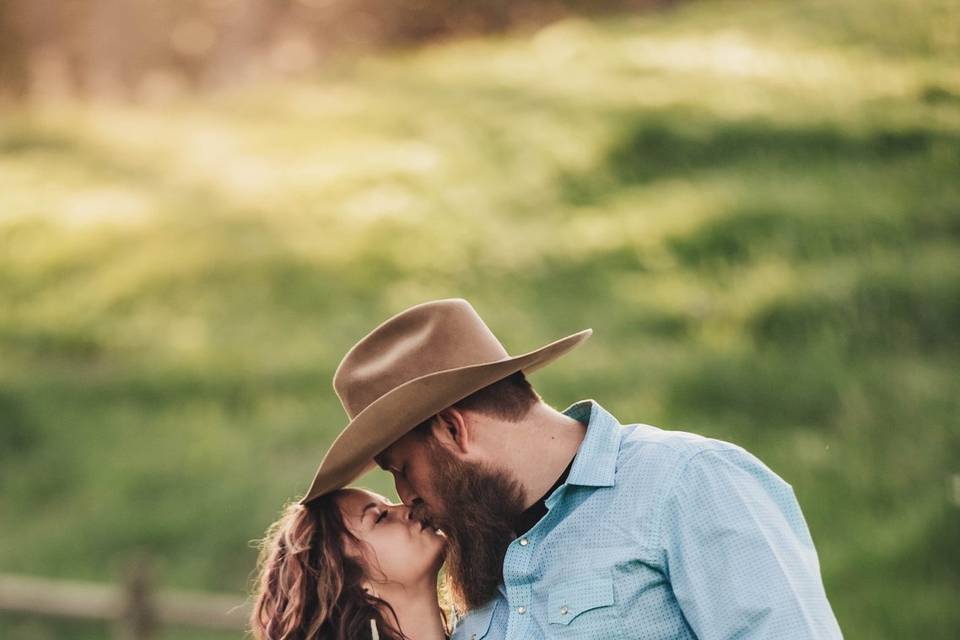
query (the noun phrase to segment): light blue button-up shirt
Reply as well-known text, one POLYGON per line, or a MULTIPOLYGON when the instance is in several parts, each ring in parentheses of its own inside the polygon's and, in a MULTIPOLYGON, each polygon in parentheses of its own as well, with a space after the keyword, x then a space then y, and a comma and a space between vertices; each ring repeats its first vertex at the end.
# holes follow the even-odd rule
POLYGON ((509 545, 504 562, 504 578, 496 598, 458 620, 452 640, 534 640, 539 639, 630 640, 736 639, 806 640, 843 638, 825 594, 814 545, 791 486, 744 449, 733 444, 680 431, 669 431, 645 424, 622 425, 594 400, 583 400, 563 411, 588 426, 565 483, 546 499, 547 514, 525 534, 509 545))

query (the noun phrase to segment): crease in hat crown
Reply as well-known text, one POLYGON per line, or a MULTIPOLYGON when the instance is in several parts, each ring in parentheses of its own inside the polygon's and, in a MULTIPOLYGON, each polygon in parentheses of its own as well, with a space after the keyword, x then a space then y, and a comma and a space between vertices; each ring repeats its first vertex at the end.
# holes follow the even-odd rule
POLYGON ((592 334, 592 329, 585 329, 519 355, 510 355, 469 302, 461 298, 448 298, 415 305, 383 321, 349 350, 334 372, 333 386, 349 419, 348 423, 330 446, 320 463, 309 489, 299 503, 304 504, 329 491, 345 485, 373 466, 372 457, 424 420, 473 392, 517 371, 532 372, 570 351, 592 334))
POLYGON ((349 418, 354 418, 367 406, 389 391, 416 378, 441 371, 507 359, 509 354, 468 301, 459 297, 422 303, 409 308, 384 321, 348 351, 335 372, 333 386, 349 418), (428 346, 439 347, 445 345, 457 348, 424 348, 428 346))

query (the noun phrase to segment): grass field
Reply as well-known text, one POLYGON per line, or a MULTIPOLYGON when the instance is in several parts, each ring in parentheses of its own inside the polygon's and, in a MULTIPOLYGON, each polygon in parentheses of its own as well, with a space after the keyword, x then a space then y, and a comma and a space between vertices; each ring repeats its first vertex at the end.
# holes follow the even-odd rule
MULTIPOLYGON (((625 421, 693 431, 743 444, 794 485, 818 547, 827 591, 848 639, 960 638, 960 137, 960 8, 955 1, 752 1, 688 3, 670 12, 597 21, 565 21, 533 33, 455 43, 338 66, 313 79, 150 106, 61 105, 2 113, 0 128, 0 572, 113 581, 125 556, 140 548, 154 554, 164 586, 244 592, 256 556, 252 546, 286 501, 303 493, 326 446, 345 421, 329 380, 344 351, 379 321, 409 305, 434 297, 467 296, 511 351, 518 354, 587 326, 596 332, 584 346, 531 379, 557 409, 592 396, 625 421)), ((0 636, 12 640, 106 638, 107 628, 2 614, 0 636)), ((365 483, 393 495, 387 476, 378 473, 365 483)), ((226 638, 172 629, 163 638, 226 638)))

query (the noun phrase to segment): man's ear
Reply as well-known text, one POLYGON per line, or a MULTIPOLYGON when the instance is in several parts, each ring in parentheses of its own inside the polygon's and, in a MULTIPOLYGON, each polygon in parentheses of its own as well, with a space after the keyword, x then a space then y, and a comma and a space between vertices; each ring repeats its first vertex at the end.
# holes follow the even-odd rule
POLYGON ((456 455, 462 456, 472 452, 473 442, 471 429, 473 425, 465 419, 465 414, 456 408, 448 407, 437 414, 431 426, 433 435, 439 443, 456 455))

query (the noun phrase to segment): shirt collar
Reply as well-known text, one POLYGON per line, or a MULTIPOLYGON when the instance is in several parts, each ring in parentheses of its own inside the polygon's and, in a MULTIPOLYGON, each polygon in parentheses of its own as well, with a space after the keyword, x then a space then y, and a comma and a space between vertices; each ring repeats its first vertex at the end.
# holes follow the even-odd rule
MULTIPOLYGON (((565 414, 587 424, 587 432, 579 448, 564 486, 568 484, 581 486, 604 487, 615 485, 615 474, 621 439, 621 425, 616 418, 594 400, 588 399, 574 403, 562 412, 565 414)), ((558 489, 550 498, 560 493, 558 489)), ((551 506, 549 498, 547 507, 551 506)))

